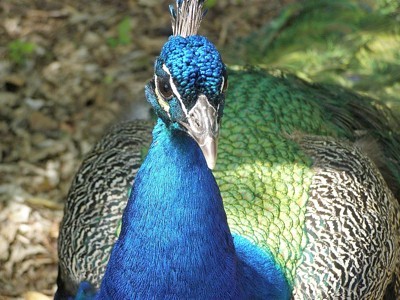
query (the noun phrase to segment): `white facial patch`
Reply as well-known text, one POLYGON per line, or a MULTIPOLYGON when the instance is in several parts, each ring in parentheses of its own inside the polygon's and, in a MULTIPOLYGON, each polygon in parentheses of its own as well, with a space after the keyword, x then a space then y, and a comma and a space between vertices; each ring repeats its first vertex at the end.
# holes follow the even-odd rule
POLYGON ((220 93, 223 93, 225 81, 225 79, 226 78, 222 77, 222 83, 220 89, 220 93))

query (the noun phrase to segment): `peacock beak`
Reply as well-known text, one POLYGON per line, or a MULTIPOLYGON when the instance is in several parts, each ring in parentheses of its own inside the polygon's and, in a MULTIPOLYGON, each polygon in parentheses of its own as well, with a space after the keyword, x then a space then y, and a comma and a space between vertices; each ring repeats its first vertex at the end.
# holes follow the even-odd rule
POLYGON ((206 160, 207 164, 210 169, 214 169, 214 168, 216 164, 217 155, 217 151, 218 137, 210 137, 205 140, 203 144, 201 144, 195 137, 195 139, 198 143, 201 149, 206 160))
POLYGON ((211 170, 215 167, 217 156, 217 149, 219 129, 217 110, 211 105, 205 95, 200 95, 194 107, 188 112, 187 121, 181 123, 187 130, 200 147, 206 160, 208 166, 211 170))

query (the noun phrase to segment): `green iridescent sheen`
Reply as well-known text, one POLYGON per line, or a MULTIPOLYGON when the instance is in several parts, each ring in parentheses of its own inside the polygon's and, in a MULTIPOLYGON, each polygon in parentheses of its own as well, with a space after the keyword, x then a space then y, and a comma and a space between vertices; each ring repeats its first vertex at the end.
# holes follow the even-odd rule
POLYGON ((319 106, 310 101, 309 97, 317 97, 311 93, 293 92, 293 85, 289 86, 286 81, 266 73, 262 76, 253 76, 255 71, 241 72, 230 72, 228 94, 219 143, 217 166, 214 173, 220 188, 232 233, 245 237, 267 251, 271 251, 284 271, 290 283, 293 283, 296 267, 300 261, 302 250, 307 242, 304 230, 304 216, 312 174, 311 167, 311 159, 305 155, 290 137, 297 132, 328 135, 335 135, 338 129, 326 120, 319 106))

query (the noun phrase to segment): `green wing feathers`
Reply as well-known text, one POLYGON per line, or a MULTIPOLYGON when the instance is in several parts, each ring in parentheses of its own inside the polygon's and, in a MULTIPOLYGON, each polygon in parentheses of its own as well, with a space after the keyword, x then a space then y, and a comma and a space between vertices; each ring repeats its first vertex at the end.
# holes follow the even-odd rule
MULTIPOLYGON (((310 189, 316 173, 313 164, 315 158, 299 142, 308 136, 324 136, 343 139, 353 142, 365 135, 383 142, 382 149, 390 153, 393 149, 385 147, 385 143, 394 146, 397 142, 388 119, 383 116, 384 112, 374 107, 368 98, 363 98, 340 88, 328 88, 307 83, 295 77, 274 72, 275 76, 263 70, 241 70, 230 72, 230 84, 219 146, 219 156, 215 173, 223 198, 231 231, 247 238, 257 245, 272 252, 285 272, 289 281, 293 283, 297 267, 301 263, 303 251, 308 242, 305 216, 310 195, 310 189), (382 139, 382 129, 387 139, 382 139)), ((388 177, 394 177, 398 184, 398 178, 395 173, 389 173, 388 177)), ((400 160, 393 154, 391 162, 400 160)))

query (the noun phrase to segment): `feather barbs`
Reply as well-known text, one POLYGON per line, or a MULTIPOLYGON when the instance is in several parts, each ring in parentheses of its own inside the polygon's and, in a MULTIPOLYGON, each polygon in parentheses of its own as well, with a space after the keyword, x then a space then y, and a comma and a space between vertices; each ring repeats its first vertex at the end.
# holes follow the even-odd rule
POLYGON ((199 28, 201 22, 207 11, 205 9, 203 12, 203 7, 205 0, 176 0, 175 8, 171 3, 170 7, 170 11, 172 22, 173 35, 178 36, 187 37, 192 35, 196 35, 199 28))

